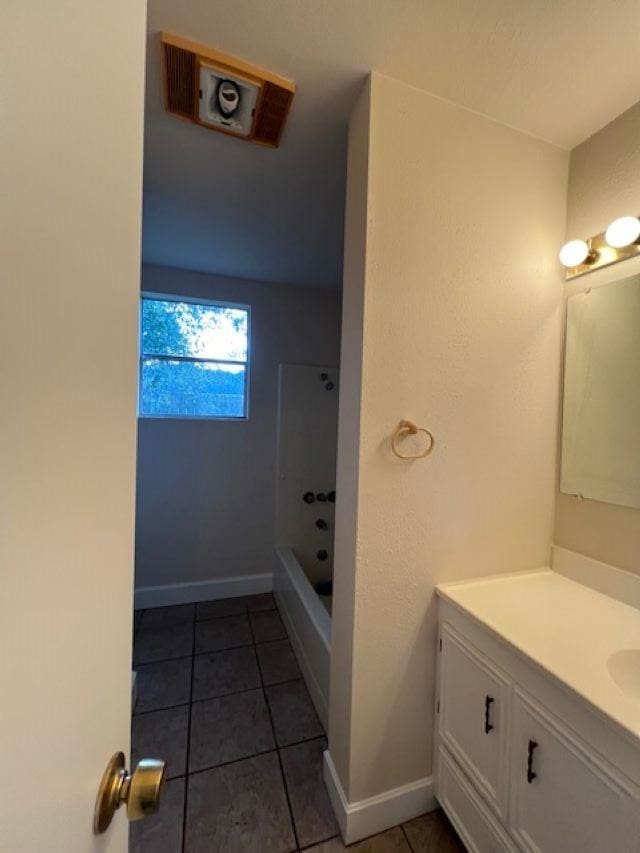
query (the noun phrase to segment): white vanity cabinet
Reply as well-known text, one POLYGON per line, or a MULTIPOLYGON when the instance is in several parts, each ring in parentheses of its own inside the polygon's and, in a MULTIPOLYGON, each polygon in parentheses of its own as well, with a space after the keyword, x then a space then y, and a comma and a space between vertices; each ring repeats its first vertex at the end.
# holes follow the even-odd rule
POLYGON ((519 651, 446 600, 440 601, 435 780, 436 795, 467 847, 472 853, 497 853, 523 851, 534 853, 640 853, 640 741, 636 744, 545 673, 519 651))

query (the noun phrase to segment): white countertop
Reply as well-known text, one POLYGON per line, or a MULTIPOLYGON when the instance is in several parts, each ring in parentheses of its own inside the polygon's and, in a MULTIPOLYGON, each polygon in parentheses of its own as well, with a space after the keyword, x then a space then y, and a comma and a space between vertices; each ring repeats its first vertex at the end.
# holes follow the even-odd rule
POLYGON ((634 736, 640 737, 640 611, 550 570, 542 570, 439 585, 437 594, 482 623, 525 656, 550 673, 634 736), (623 690, 616 679, 627 682, 627 689, 623 690), (610 661, 617 651, 623 653, 610 661))

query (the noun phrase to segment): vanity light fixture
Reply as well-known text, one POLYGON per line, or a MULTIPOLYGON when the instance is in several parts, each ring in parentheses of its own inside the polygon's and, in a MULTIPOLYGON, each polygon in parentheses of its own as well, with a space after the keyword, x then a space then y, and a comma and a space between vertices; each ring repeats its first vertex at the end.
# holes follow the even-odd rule
POLYGON ((633 216, 623 216, 613 221, 606 230, 605 235, 605 239, 608 245, 618 249, 627 247, 636 242, 640 236, 640 218, 633 216))
POLYGON ((592 237, 587 241, 576 239, 567 242, 561 249, 559 255, 560 261, 566 269, 566 278, 571 279, 600 268, 633 257, 640 256, 640 218, 635 216, 623 216, 613 221, 604 232, 592 237))
POLYGON ((590 250, 588 243, 583 240, 575 239, 564 244, 559 253, 559 258, 562 264, 567 268, 574 267, 584 263, 589 258, 590 250))

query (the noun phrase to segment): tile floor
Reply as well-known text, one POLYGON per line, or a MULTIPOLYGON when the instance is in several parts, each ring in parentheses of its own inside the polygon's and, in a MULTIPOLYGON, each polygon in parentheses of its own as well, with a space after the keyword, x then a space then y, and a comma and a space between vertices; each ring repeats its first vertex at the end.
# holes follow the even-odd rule
POLYGON ((134 654, 138 695, 132 723, 132 764, 144 755, 166 759, 168 776, 159 815, 131 825, 130 853, 287 853, 300 850, 331 853, 348 849, 364 853, 454 853, 465 850, 440 812, 424 816, 347 848, 342 845, 322 778, 322 753, 326 746, 325 736, 303 680, 272 594, 137 611, 135 615, 134 654))

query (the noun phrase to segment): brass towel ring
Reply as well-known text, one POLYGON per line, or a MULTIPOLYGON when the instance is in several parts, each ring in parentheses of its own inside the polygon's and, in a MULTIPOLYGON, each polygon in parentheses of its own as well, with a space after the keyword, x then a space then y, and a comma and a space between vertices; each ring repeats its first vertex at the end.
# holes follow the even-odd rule
POLYGON ((423 458, 430 454, 434 448, 435 440, 433 434, 427 429, 423 427, 419 427, 413 422, 409 420, 401 420, 394 432, 391 441, 392 452, 399 458, 405 460, 410 460, 423 458), (415 435, 422 432, 429 439, 428 443, 422 451, 411 454, 402 453, 398 448, 397 443, 399 439, 408 435, 415 435))

